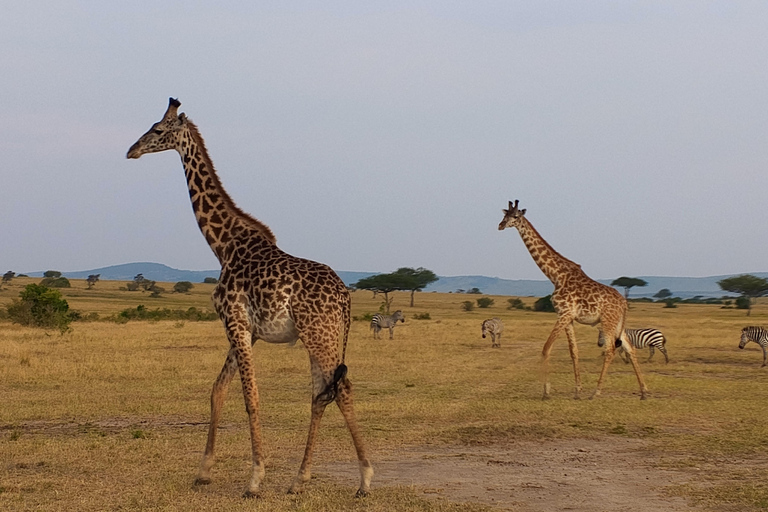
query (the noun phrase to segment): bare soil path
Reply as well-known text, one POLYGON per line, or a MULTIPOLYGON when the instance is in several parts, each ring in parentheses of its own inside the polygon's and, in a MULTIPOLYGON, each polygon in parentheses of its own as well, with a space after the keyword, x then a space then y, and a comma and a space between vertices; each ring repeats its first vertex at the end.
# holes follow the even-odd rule
MULTIPOLYGON (((582 512, 673 512, 694 510, 683 498, 664 496, 663 487, 690 482, 691 473, 657 468, 659 460, 645 448, 644 440, 631 439, 591 440, 572 440, 523 441, 501 447, 426 447, 393 451, 379 456, 374 462, 375 476, 372 485, 406 485, 423 489, 424 493, 460 502, 478 502, 496 506, 501 509, 530 512, 571 511, 582 512)), ((353 485, 357 477, 355 469, 348 464, 334 463, 320 466, 316 469, 337 477, 343 473, 353 485)))

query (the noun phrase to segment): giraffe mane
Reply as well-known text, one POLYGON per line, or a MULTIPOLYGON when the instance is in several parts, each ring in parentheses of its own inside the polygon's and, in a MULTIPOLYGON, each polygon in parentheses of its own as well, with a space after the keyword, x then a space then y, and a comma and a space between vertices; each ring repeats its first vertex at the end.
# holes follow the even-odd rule
POLYGON ((211 172, 211 178, 214 184, 221 193, 222 199, 228 209, 235 213, 238 218, 242 220, 251 227, 257 230, 272 243, 276 243, 276 238, 271 230, 268 226, 242 210, 236 205, 224 188, 219 178, 216 170, 211 160, 203 138, 197 127, 191 120, 187 119, 187 125, 193 138, 200 147, 205 163, 211 172))

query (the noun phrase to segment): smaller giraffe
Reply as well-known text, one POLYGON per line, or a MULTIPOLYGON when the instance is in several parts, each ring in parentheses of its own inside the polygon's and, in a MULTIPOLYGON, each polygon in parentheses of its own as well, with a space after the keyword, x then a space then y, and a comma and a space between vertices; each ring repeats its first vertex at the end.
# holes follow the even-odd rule
POLYGON ((500 341, 504 326, 500 318, 495 317, 490 319, 486 319, 482 324, 482 338, 486 338, 486 335, 490 335, 492 342, 492 348, 500 348, 500 341))
POLYGON ((518 209, 518 203, 516 199, 513 205, 511 200, 497 229, 516 228, 534 260, 555 287, 551 299, 558 316, 557 322, 543 348, 544 400, 550 397, 549 368, 548 363, 553 343, 561 332, 566 331, 575 379, 575 399, 580 398, 581 384, 578 361, 578 352, 573 325, 574 321, 593 326, 600 324, 599 330, 613 342, 607 344, 602 370, 592 399, 600 394, 607 370, 614 356, 614 349, 620 346, 629 354, 640 388, 641 400, 646 398, 647 390, 637 362, 634 349, 628 341, 624 332, 624 325, 627 309, 627 303, 624 297, 615 289, 592 280, 584 273, 579 265, 561 255, 548 244, 525 217, 526 209, 518 209))

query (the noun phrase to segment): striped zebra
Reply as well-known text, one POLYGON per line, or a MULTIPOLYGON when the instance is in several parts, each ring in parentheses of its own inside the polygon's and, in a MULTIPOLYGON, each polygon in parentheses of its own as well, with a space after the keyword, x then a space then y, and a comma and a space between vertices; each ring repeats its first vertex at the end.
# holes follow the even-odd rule
MULTIPOLYGON (((648 347, 650 351, 648 362, 652 360, 656 348, 662 352, 665 358, 665 362, 668 363, 668 355, 665 347, 666 343, 665 337, 659 330, 651 328, 645 328, 641 329, 625 329, 627 341, 636 349, 643 349, 648 347)), ((622 346, 619 344, 618 351, 626 363, 629 363, 629 358, 622 346)), ((604 346, 605 340, 601 331, 599 335, 598 346, 604 346)))
POLYGON ((500 349, 500 338, 504 328, 503 323, 499 318, 495 317, 493 318, 484 320, 482 324, 482 338, 486 338, 486 335, 489 334, 492 340, 492 348, 499 347, 500 349))
POLYGON ((379 332, 384 328, 389 328, 389 339, 393 339, 393 330, 398 321, 405 322, 405 318, 401 310, 397 310, 394 314, 387 316, 378 313, 374 315, 371 321, 370 327, 373 331, 374 339, 378 339, 379 332))
POLYGON ((762 348, 763 354, 763 362, 762 367, 766 366, 768 358, 767 350, 768 346, 768 330, 762 327, 750 326, 742 329, 741 339, 738 347, 743 350, 747 343, 751 341, 757 343, 762 348))

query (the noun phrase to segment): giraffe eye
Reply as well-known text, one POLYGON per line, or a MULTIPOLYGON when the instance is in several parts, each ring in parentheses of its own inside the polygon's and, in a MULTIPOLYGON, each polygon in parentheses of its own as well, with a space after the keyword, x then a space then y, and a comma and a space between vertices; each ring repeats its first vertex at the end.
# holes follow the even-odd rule
POLYGON ((158 129, 154 129, 151 131, 155 134, 161 135, 163 133, 162 130, 158 129))

